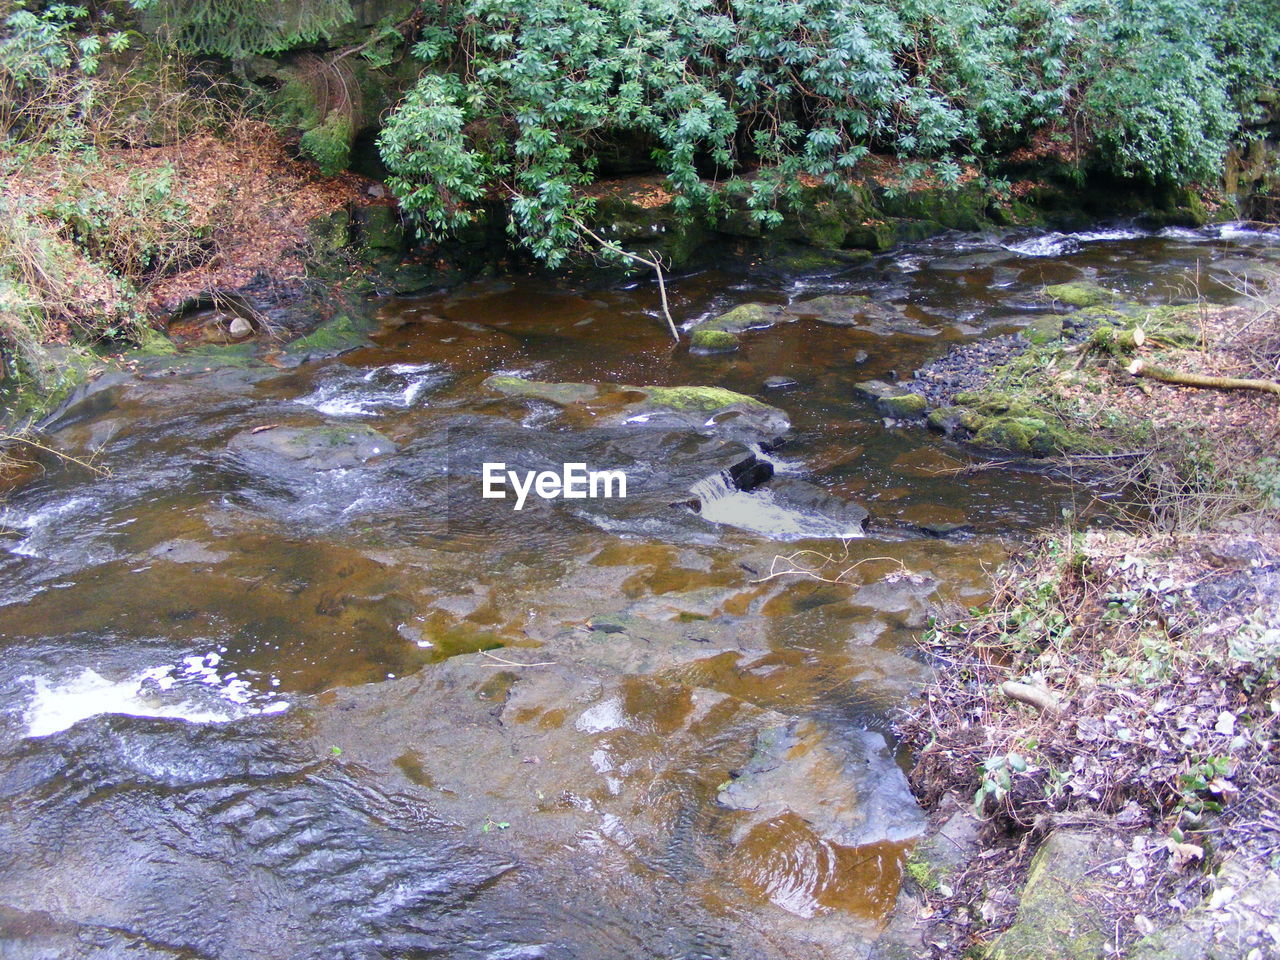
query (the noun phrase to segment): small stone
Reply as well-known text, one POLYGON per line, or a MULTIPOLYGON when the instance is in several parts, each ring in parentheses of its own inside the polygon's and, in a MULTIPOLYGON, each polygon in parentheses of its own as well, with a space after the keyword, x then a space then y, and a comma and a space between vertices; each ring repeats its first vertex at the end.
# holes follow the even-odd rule
POLYGON ((786 376, 770 376, 764 382, 765 389, 772 390, 783 390, 793 388, 799 385, 797 380, 786 376))
POLYGON ((867 351, 863 350, 858 350, 854 357, 853 362, 856 365, 864 365, 869 359, 869 355, 867 351))
POLYGON ((252 323, 244 317, 236 316, 230 323, 228 329, 229 335, 235 339, 243 339, 253 334, 254 329, 252 323))

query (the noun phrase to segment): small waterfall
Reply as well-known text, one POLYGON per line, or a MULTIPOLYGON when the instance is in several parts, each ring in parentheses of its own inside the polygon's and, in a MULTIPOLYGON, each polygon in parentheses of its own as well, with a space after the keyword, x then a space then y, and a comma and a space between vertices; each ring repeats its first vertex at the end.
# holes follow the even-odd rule
POLYGON ((724 470, 699 480, 689 490, 696 499, 699 512, 708 505, 738 492, 737 488, 733 484, 728 470, 724 470))

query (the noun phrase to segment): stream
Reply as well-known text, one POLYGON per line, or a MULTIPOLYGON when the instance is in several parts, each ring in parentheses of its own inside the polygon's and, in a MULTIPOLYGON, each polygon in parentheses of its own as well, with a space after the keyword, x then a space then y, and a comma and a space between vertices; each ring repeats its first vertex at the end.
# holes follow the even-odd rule
POLYGON ((1241 227, 1153 233, 1121 228, 1078 234, 945 235, 852 264, 836 257, 761 260, 728 250, 715 267, 671 278, 672 312, 684 323, 748 302, 791 303, 829 294, 862 294, 900 309, 911 329, 892 334, 804 320, 745 334, 739 352, 699 356, 670 342, 652 283, 514 277, 481 281, 442 294, 375 301, 372 346, 286 370, 258 360, 161 359, 97 383, 55 418, 50 442, 96 469, 51 458, 0 509, 0 958, 352 959, 871 958, 898 892, 904 859, 925 821, 909 792, 889 724, 929 670, 912 644, 935 607, 983 603, 992 569, 1033 532, 1088 502, 1089 493, 1026 469, 956 472, 975 455, 921 426, 888 422, 851 388, 857 381, 904 376, 962 341, 1017 331, 1046 308, 1035 296, 1045 284, 1091 279, 1143 301, 1234 300, 1237 278, 1280 259, 1280 244, 1241 227), (486 462, 549 471, 569 462, 628 473, 627 498, 503 500, 480 495, 486 462), (718 418, 632 413, 642 385, 724 387, 770 404, 718 418), (493 376, 604 387, 520 395, 494 388, 493 376), (756 490, 739 490, 722 472, 752 458, 774 474, 756 490), (819 575, 777 575, 799 559, 819 575), (920 532, 932 524, 959 524, 946 538, 920 532))

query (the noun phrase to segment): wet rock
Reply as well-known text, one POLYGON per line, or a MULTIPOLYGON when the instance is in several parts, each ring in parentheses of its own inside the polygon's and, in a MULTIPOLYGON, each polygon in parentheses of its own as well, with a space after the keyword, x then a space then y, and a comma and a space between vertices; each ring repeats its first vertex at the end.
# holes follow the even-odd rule
POLYGON ((869 512, 857 503, 835 495, 820 485, 792 478, 785 478, 771 482, 767 488, 773 495, 775 501, 807 515, 825 518, 837 526, 852 530, 862 530, 869 519, 869 512))
POLYGON ((929 536, 939 539, 948 538, 973 531, 972 525, 965 523, 939 521, 916 524, 916 529, 929 536))
POLYGON ((176 563, 198 565, 212 565, 229 558, 229 553, 211 548, 207 545, 195 541, 178 538, 157 545, 149 552, 150 556, 176 563))
POLYGON ((493 375, 484 380, 484 386, 492 390, 511 396, 542 400, 562 406, 586 403, 596 398, 600 391, 599 386, 582 383, 534 381, 519 377, 511 376, 493 375))
POLYGON ((695 327, 695 331, 716 331, 734 334, 751 330, 767 328, 776 324, 793 322, 798 318, 789 312, 785 306, 759 303, 746 303, 736 307, 723 314, 700 323, 695 327))
POLYGON ((1107 839, 1086 831, 1056 830, 1043 843, 1033 859, 1027 881, 1022 891, 1016 921, 995 942, 985 955, 985 960, 1098 960, 1107 954, 1107 944, 1113 933, 1098 905, 1106 902, 1112 892, 1101 866, 1116 857, 1116 849, 1107 839))
POLYGON ((897 572, 888 575, 877 581, 861 586, 850 600, 854 605, 871 609, 882 615, 893 614, 901 626, 914 629, 925 626, 934 610, 934 600, 938 587, 938 580, 927 574, 897 572))
POLYGON ((858 382, 853 389, 860 394, 874 401, 878 409, 887 416, 902 419, 908 419, 922 416, 927 408, 928 404, 924 396, 909 390, 898 384, 893 384, 879 380, 858 382))
POLYGON ((397 445, 381 433, 363 424, 302 427, 277 427, 262 431, 243 431, 229 441, 228 448, 243 456, 288 461, 315 470, 327 470, 352 467, 395 451, 397 445))
POLYGON ((838 737, 809 720, 786 720, 759 732, 751 759, 719 793, 718 800, 725 807, 751 813, 736 829, 736 836, 744 836, 751 827, 789 813, 798 816, 820 837, 845 847, 911 839, 923 830, 924 819, 882 736, 869 730, 838 737))

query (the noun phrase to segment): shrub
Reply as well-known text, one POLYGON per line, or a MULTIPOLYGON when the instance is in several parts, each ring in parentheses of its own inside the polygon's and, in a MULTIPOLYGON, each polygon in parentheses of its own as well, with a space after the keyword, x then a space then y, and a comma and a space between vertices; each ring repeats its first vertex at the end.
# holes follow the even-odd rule
POLYGON ((682 213, 717 207, 723 186, 744 196, 752 215, 764 225, 776 225, 808 177, 844 190, 850 171, 873 150, 904 157, 907 181, 931 171, 943 183, 958 181, 966 164, 991 163, 1041 130, 1071 138, 1092 167, 1123 176, 1182 185, 1215 173, 1244 106, 1279 75, 1280 14, 1263 0, 696 0, 469 0, 437 8, 414 49, 429 69, 388 120, 380 145, 396 191, 427 234, 454 230, 495 199, 507 204, 510 229, 539 257, 554 265, 578 242, 592 203, 580 189, 592 179, 602 145, 648 142, 682 213))

